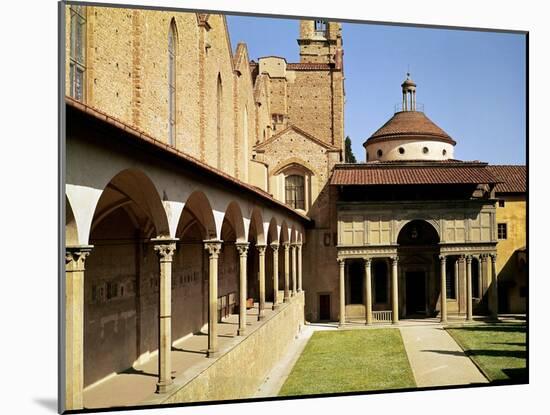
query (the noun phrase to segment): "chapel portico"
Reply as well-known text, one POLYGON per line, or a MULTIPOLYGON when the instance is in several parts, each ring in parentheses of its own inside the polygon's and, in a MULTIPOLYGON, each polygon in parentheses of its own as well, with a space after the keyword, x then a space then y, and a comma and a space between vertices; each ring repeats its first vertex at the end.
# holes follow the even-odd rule
POLYGON ((403 84, 403 107, 364 143, 368 162, 360 164, 336 164, 329 183, 337 193, 336 209, 337 223, 337 258, 339 266, 339 323, 344 326, 346 319, 363 317, 366 324, 381 321, 396 323, 402 318, 438 316, 445 323, 450 313, 472 320, 474 311, 497 316, 498 300, 495 266, 497 238, 496 213, 494 188, 498 181, 483 162, 460 161, 452 158, 455 141, 416 108, 416 84, 408 78, 403 84))

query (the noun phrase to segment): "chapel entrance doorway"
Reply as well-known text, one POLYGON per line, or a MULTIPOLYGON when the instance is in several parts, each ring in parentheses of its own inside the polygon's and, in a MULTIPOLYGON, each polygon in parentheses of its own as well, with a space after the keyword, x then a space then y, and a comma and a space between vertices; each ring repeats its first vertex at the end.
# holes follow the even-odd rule
POLYGON ((405 273, 406 283, 406 310, 408 315, 422 314, 426 314, 426 273, 423 271, 410 271, 405 273))

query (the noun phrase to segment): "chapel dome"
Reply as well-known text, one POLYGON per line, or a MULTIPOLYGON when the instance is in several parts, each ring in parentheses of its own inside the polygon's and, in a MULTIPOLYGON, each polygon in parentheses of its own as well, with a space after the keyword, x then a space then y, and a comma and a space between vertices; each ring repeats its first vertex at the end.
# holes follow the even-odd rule
MULTIPOLYGON (((423 111, 417 110, 416 95, 416 84, 408 77, 402 84, 403 100, 392 117, 380 128, 367 139, 363 145, 366 150, 366 156, 367 162, 378 161, 442 160, 452 159, 456 143, 449 135, 426 116, 423 111)), ((421 104, 417 105, 422 108, 421 104)))

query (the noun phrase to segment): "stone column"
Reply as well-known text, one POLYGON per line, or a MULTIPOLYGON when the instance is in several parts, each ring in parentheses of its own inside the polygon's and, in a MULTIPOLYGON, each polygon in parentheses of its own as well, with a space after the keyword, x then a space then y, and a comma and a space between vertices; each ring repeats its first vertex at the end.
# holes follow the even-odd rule
POLYGON ((340 307, 339 320, 339 327, 343 327, 345 323, 345 258, 338 258, 339 268, 339 286, 340 302, 339 309, 340 307))
POLYGON ((159 376, 156 393, 166 393, 170 388, 172 384, 171 369, 171 313, 172 263, 173 255, 176 248, 176 240, 172 239, 156 238, 151 240, 154 244, 154 250, 157 254, 159 258, 160 275, 159 294, 159 347, 158 370, 159 376))
POLYGON ((289 254, 290 244, 289 242, 285 242, 283 243, 284 251, 284 302, 290 302, 289 280, 290 265, 289 260, 289 254))
POLYGON ((298 243, 297 246, 297 266, 298 266, 297 270, 298 276, 297 275, 298 285, 298 292, 302 292, 302 281, 303 283, 302 276, 302 243, 298 243))
POLYGON ((240 268, 239 277, 239 327, 237 333, 240 336, 244 335, 246 331, 246 312, 247 290, 247 257, 249 242, 237 242, 235 245, 238 251, 239 255, 240 268))
POLYGON ((204 242, 205 248, 209 254, 209 314, 208 337, 208 342, 207 357, 215 357, 218 352, 217 329, 217 316, 218 312, 217 308, 218 298, 218 259, 222 244, 222 241, 218 240, 208 240, 204 242))
POLYGON ((398 262, 399 258, 396 256, 391 258, 392 260, 392 323, 396 324, 399 320, 399 310, 398 299, 399 301, 398 292, 398 262))
POLYGON ((441 323, 447 323, 447 301, 446 288, 447 290, 446 283, 446 255, 439 255, 440 262, 440 266, 441 266, 440 270, 441 286, 441 323))
POLYGON ((490 254, 491 262, 491 282, 490 287, 489 300, 491 316, 493 319, 498 320, 498 284, 496 264, 497 254, 490 254))
POLYGON ((466 259, 466 297, 467 295, 466 304, 466 312, 468 321, 473 321, 472 300, 472 271, 471 273, 472 256, 467 254, 466 259))
POLYGON ((274 296, 272 309, 275 310, 280 306, 278 305, 279 299, 278 297, 279 291, 278 264, 278 252, 279 246, 278 242, 272 242, 270 245, 273 251, 273 290, 274 296))
POLYGON ((259 258, 259 301, 258 320, 264 319, 265 315, 265 255, 266 245, 256 244, 256 249, 258 250, 259 258))
POLYGON ((365 278, 364 282, 365 288, 365 309, 366 325, 372 325, 372 296, 371 273, 371 265, 372 261, 371 258, 364 258, 365 272, 365 278))
POLYGON ((297 291, 297 270, 296 251, 296 247, 297 249, 296 243, 292 243, 291 246, 292 269, 292 296, 295 296, 297 291))
POLYGON ((93 246, 87 245, 85 246, 67 246, 65 256, 66 263, 65 282, 65 400, 65 410, 71 410, 83 409, 84 357, 83 353, 84 343, 84 281, 85 261, 93 246))

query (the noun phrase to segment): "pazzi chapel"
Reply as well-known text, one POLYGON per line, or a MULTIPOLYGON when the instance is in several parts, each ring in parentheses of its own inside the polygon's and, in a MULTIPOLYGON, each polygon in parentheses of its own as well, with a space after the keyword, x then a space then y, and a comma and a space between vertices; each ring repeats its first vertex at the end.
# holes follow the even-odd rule
POLYGON ((342 24, 323 20, 296 20, 300 62, 288 62, 284 57, 268 56, 251 61, 245 44, 231 45, 226 20, 223 15, 62 4, 65 82, 60 110, 65 122, 64 168, 65 274, 62 283, 64 329, 61 355, 65 380, 61 388, 64 409, 75 409, 249 398, 306 323, 323 321, 341 326, 395 323, 407 318, 472 319, 475 314, 498 318, 498 312, 526 312, 526 166, 493 166, 481 161, 462 161, 454 158, 455 140, 428 118, 416 100, 417 86, 409 75, 390 92, 402 101, 394 115, 365 141, 366 163, 344 162, 344 52, 342 24))

